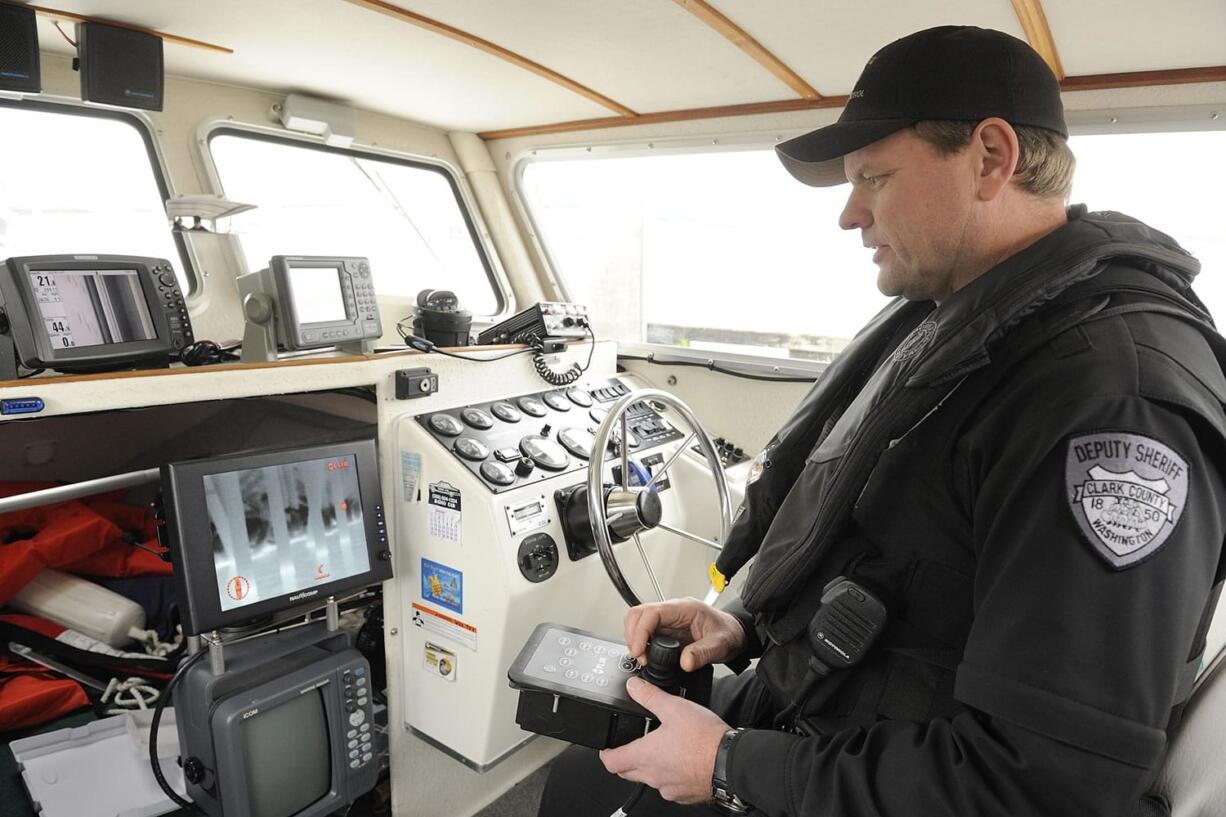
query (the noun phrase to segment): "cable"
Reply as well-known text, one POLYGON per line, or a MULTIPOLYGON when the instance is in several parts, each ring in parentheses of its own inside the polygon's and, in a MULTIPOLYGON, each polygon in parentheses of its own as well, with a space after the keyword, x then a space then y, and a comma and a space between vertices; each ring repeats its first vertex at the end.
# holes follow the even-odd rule
POLYGON ((150 725, 149 742, 149 755, 152 771, 159 786, 172 801, 181 807, 203 814, 205 813, 192 801, 186 800, 173 790, 167 782, 162 772, 157 751, 157 736, 163 710, 170 699, 172 690, 189 668, 208 654, 208 649, 202 649, 181 664, 162 691, 155 708, 150 725))
POLYGON ((238 344, 224 347, 211 340, 199 340, 183 348, 179 353, 179 360, 187 366, 196 366, 217 364, 222 362, 239 360, 240 356, 235 354, 233 350, 239 348, 238 344))
POLYGON ((743 378, 747 380, 761 380, 765 383, 816 383, 819 378, 771 378, 758 374, 750 374, 732 369, 727 369, 716 365, 714 359, 701 363, 694 361, 657 361, 655 351, 645 357, 636 357, 632 355, 618 355, 618 358, 627 361, 644 361, 648 363, 654 363, 658 366, 692 366, 737 378, 743 378))
POLYGON ((596 341, 590 325, 585 319, 579 318, 590 339, 589 353, 585 364, 581 367, 576 363, 572 363, 571 368, 564 372, 558 372, 552 369, 545 358, 544 340, 531 333, 516 338, 516 341, 526 342, 532 345, 535 352, 533 359, 533 365, 539 376, 548 383, 554 386, 564 386, 572 384, 580 378, 590 366, 596 341))
POLYGON ((474 362, 492 362, 519 355, 534 353, 536 349, 530 348, 517 350, 491 358, 473 357, 443 350, 436 346, 433 342, 405 331, 404 323, 407 318, 398 322, 396 326, 398 333, 405 342, 406 346, 415 350, 428 353, 435 353, 454 358, 474 362))
POLYGON ((647 785, 643 783, 638 783, 635 787, 631 794, 621 807, 611 814, 610 817, 626 817, 637 803, 644 793, 647 785))
POLYGON ((60 22, 55 20, 53 23, 54 26, 68 43, 76 49, 78 43, 71 40, 61 27, 60 22))

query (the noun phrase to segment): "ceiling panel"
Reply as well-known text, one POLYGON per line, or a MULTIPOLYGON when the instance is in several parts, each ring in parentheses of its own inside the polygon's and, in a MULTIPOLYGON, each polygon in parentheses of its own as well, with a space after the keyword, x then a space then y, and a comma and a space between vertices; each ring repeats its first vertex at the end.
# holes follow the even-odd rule
POLYGON ((900 3, 896 0, 826 0, 822 2, 787 0, 708 0, 826 97, 850 93, 867 59, 887 43, 918 30, 941 25, 973 25, 1000 30, 1025 40, 1025 36, 1009 0, 949 0, 900 3))
POLYGON ((526 3, 503 0, 396 0, 398 5, 485 38, 541 64, 642 113, 797 98, 797 94, 732 43, 671 0, 532 0, 526 3))
POLYGON ((1044 9, 1066 73, 1070 76, 1226 65, 1226 0, 1167 0, 1163 2, 1130 3, 1127 13, 1121 13, 1119 0, 1044 0, 1044 9))
MULTIPOLYGON (((314 0, 309 4, 287 0, 211 0, 207 3, 169 2, 162 0, 56 0, 56 8, 84 15, 111 19, 233 48, 235 53, 228 55, 167 43, 165 49, 166 73, 279 91, 302 91, 344 101, 361 108, 388 113, 451 130, 475 131, 612 115, 609 110, 547 80, 466 45, 339 0, 314 0)), ((45 18, 39 17, 40 48, 66 54, 73 51, 45 18)), ((63 28, 73 37, 71 23, 63 28)))

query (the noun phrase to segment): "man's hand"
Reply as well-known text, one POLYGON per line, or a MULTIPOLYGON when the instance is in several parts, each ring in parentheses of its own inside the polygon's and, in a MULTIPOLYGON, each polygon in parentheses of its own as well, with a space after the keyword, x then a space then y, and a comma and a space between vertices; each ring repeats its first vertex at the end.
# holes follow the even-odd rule
POLYGON ((686 804, 701 803, 710 799, 715 756, 722 736, 730 727, 709 710, 635 677, 627 681, 627 690, 632 698, 660 720, 660 726, 645 736, 621 747, 600 751, 600 758, 608 771, 630 781, 643 783, 656 789, 665 800, 686 804))
POLYGON ((682 669, 691 672, 703 666, 732 658, 744 648, 745 632, 739 620, 730 614, 713 608, 696 599, 688 598, 641 605, 629 609, 624 620, 625 637, 630 653, 642 664, 646 663, 645 653, 648 640, 657 631, 690 643, 683 649, 680 660, 682 669))

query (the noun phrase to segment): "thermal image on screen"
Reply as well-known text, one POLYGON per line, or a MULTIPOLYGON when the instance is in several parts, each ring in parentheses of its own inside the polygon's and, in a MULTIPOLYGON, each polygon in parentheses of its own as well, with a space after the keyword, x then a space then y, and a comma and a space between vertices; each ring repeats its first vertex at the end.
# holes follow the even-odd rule
POLYGON ((369 570, 369 562, 355 457, 349 455, 204 476, 205 499, 210 525, 220 607, 224 611, 284 596, 291 603, 314 596, 313 589, 369 570))

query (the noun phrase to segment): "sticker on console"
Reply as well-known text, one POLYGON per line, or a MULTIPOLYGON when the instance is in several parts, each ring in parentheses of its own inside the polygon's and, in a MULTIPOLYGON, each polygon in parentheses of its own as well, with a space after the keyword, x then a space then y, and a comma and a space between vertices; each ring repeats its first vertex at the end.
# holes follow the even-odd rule
POLYGON ((413 613, 411 621, 413 626, 428 631, 434 635, 451 639, 473 651, 477 651, 477 628, 460 620, 414 602, 411 606, 413 613))
POLYGON ((1122 432, 1104 432, 1070 438, 1066 461, 1066 486, 1070 510, 1083 534, 1099 554, 1116 569, 1127 568, 1149 557, 1167 541, 1183 514, 1186 504, 1189 478, 1186 460, 1167 445, 1142 435, 1122 432))
POLYGON ((401 452, 403 494, 404 502, 411 503, 420 501, 420 480, 422 463, 420 454, 401 452))
POLYGON ((451 682, 455 682, 458 663, 457 654, 427 640, 424 646, 424 668, 432 674, 451 682))
POLYGON ((423 599, 458 613, 463 613, 463 573, 453 568, 422 558, 421 563, 421 594, 423 599))
POLYGON ((461 494, 458 489, 445 482, 439 482, 428 485, 429 523, 429 531, 432 537, 457 544, 461 543, 461 494))

